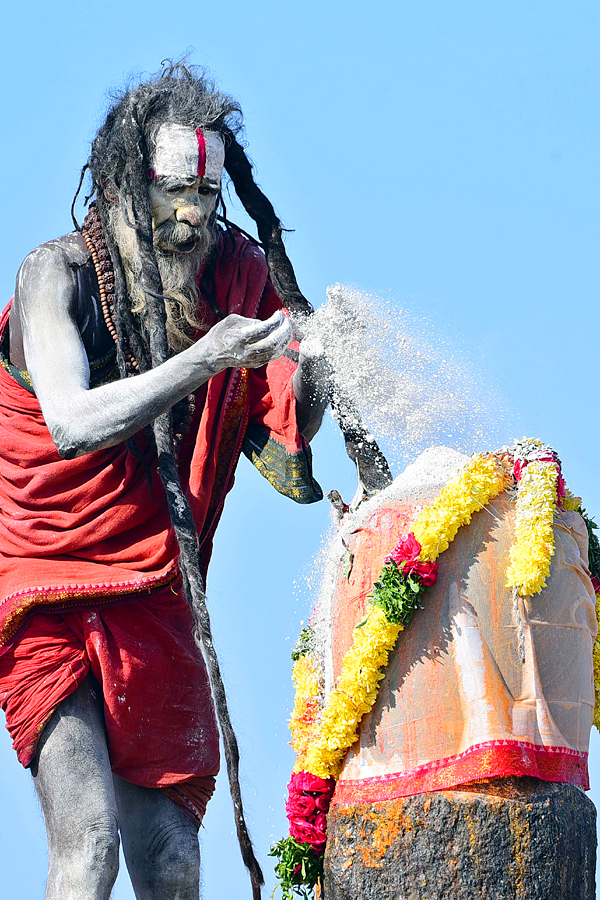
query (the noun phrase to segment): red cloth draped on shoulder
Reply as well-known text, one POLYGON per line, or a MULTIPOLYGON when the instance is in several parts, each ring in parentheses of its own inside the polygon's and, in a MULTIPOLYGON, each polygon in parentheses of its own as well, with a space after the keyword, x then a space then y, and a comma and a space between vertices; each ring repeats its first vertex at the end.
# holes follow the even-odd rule
MULTIPOLYGON (((166 500, 143 432, 137 438, 140 449, 148 450, 152 485, 150 492, 144 463, 123 444, 66 461, 58 456, 35 395, 19 384, 4 367, 0 371, 0 649, 18 632, 32 611, 96 608, 159 590, 176 577, 178 550, 167 511, 166 500)), ((247 431, 258 436, 258 444, 283 451, 284 482, 263 466, 262 471, 278 489, 302 503, 320 499, 319 487, 311 479, 309 450, 296 425, 292 380, 295 365, 285 357, 260 370, 228 369, 213 378, 198 391, 194 421, 181 446, 179 460, 182 480, 190 498, 201 541, 201 554, 204 570, 208 566, 213 536, 247 431), (286 477, 293 478, 300 470, 304 488, 284 483, 286 477)), ((221 312, 267 319, 281 304, 268 280, 265 257, 257 247, 237 234, 222 237, 215 273, 215 303, 221 312)), ((0 338, 8 326, 9 306, 0 318, 0 338)), ((206 307, 209 324, 216 319, 206 307)), ((253 460, 260 469, 261 452, 253 460)))

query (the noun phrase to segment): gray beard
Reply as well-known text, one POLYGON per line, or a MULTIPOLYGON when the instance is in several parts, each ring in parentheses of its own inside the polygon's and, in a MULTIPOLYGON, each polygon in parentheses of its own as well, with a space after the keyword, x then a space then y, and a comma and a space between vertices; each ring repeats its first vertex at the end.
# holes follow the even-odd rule
MULTIPOLYGON (((178 353, 192 345, 198 332, 207 332, 208 326, 198 316, 199 294, 196 281, 197 276, 211 251, 217 238, 217 230, 200 226, 192 228, 184 223, 166 223, 154 232, 154 248, 163 287, 167 320, 166 325, 167 340, 172 352, 178 353), (167 249, 189 239, 192 234, 197 240, 196 246, 190 252, 177 252, 167 249)), ((146 297, 141 287, 142 268, 135 231, 126 224, 119 205, 115 204, 109 208, 109 224, 113 237, 118 247, 123 265, 131 311, 143 319, 147 304, 146 297)))

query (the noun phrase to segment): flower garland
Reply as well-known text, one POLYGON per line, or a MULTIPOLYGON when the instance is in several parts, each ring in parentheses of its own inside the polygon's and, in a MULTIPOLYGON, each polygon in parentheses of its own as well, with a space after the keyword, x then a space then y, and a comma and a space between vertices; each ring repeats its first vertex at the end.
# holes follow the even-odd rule
POLYGON ((290 720, 289 726, 293 736, 291 744, 296 754, 297 760, 296 767, 298 771, 306 767, 304 762, 311 743, 317 735, 318 727, 318 717, 321 710, 321 700, 323 674, 314 657, 305 652, 298 653, 293 667, 292 678, 296 687, 294 708, 290 720))
POLYGON ((286 811, 290 824, 290 835, 273 846, 269 854, 278 858, 275 870, 281 885, 284 900, 292 900, 294 891, 306 897, 319 879, 326 840, 326 815, 338 775, 348 748, 355 742, 362 717, 373 707, 389 656, 395 645, 399 633, 411 619, 423 591, 437 580, 437 556, 447 548, 461 526, 469 523, 473 515, 508 485, 507 471, 496 456, 487 454, 474 457, 442 490, 434 502, 420 513, 411 532, 400 540, 385 561, 378 581, 374 583, 367 616, 354 630, 352 646, 345 655, 337 685, 330 693, 322 710, 318 730, 314 711, 320 692, 318 669, 313 663, 300 663, 311 651, 310 636, 303 632, 295 654, 294 677, 297 693, 291 724, 293 731, 292 745, 300 752, 288 788, 286 811))
POLYGON ((593 662, 595 697, 594 717, 593 722, 596 728, 600 730, 600 541, 595 533, 598 529, 596 522, 588 515, 586 510, 581 505, 580 498, 572 498, 580 503, 577 508, 586 525, 588 533, 589 555, 589 567, 596 598, 596 617, 598 624, 598 633, 593 648, 593 662))
MULTIPOLYGON (((590 569, 597 599, 596 612, 600 623, 600 545, 594 532, 597 527, 581 506, 581 499, 572 495, 565 487, 560 460, 551 447, 533 439, 524 439, 496 453, 476 455, 445 486, 431 505, 421 510, 409 534, 403 536, 385 560, 378 580, 373 585, 366 617, 354 629, 352 645, 344 657, 337 683, 323 704, 323 671, 315 651, 311 628, 303 629, 293 655, 294 663, 295 703, 290 722, 292 745, 298 756, 288 788, 286 808, 291 834, 274 845, 269 853, 278 859, 275 869, 285 900, 292 900, 295 893, 308 899, 322 874, 323 856, 326 843, 326 815, 347 750, 356 741, 362 717, 373 708, 388 659, 400 633, 410 621, 425 590, 436 582, 438 569, 437 559, 448 547, 461 527, 469 523, 472 516, 508 486, 517 485, 515 534, 507 574, 507 586, 522 597, 540 592, 546 583, 554 550, 553 519, 557 506, 578 511, 584 517, 589 533, 590 569)), ((600 633, 593 648, 596 701, 594 723, 600 728, 600 633)))
POLYGON ((515 444, 510 452, 514 461, 513 474, 518 487, 516 502, 515 538, 511 547, 507 575, 507 587, 512 588, 521 596, 531 596, 541 591, 549 574, 551 559, 554 553, 554 536, 553 527, 554 515, 557 505, 561 505, 566 492, 559 459, 551 447, 533 439, 525 439, 515 444))

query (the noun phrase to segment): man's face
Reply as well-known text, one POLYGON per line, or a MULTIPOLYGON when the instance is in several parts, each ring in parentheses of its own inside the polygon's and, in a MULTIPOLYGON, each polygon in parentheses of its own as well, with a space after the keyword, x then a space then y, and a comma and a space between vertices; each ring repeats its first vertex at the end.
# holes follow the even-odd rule
POLYGON ((160 126, 156 136, 156 146, 149 175, 155 247, 164 252, 189 253, 206 240, 206 230, 210 216, 214 210, 220 188, 224 157, 224 144, 218 133, 172 123, 167 123, 160 126))

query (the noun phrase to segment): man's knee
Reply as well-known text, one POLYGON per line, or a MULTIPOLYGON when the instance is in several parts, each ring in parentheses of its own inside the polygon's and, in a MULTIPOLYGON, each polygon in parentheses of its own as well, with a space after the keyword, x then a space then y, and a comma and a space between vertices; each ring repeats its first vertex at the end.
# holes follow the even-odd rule
POLYGON ((99 820, 87 824, 82 836, 82 842, 84 853, 94 867, 99 867, 108 876, 112 875, 116 878, 119 865, 119 847, 120 843, 117 822, 111 815, 99 820))
POLYGON ((200 861, 199 844, 195 828, 190 821, 189 825, 171 824, 159 827, 150 837, 143 863, 142 876, 148 888, 158 892, 164 891, 166 896, 192 896, 198 885, 200 861))
POLYGON ((68 880, 72 885, 87 885, 92 892, 102 887, 100 893, 108 895, 117 877, 119 865, 119 836, 117 818, 109 813, 92 819, 78 821, 75 815, 71 827, 66 835, 63 830, 61 836, 49 835, 51 881, 52 875, 60 881, 68 880))

